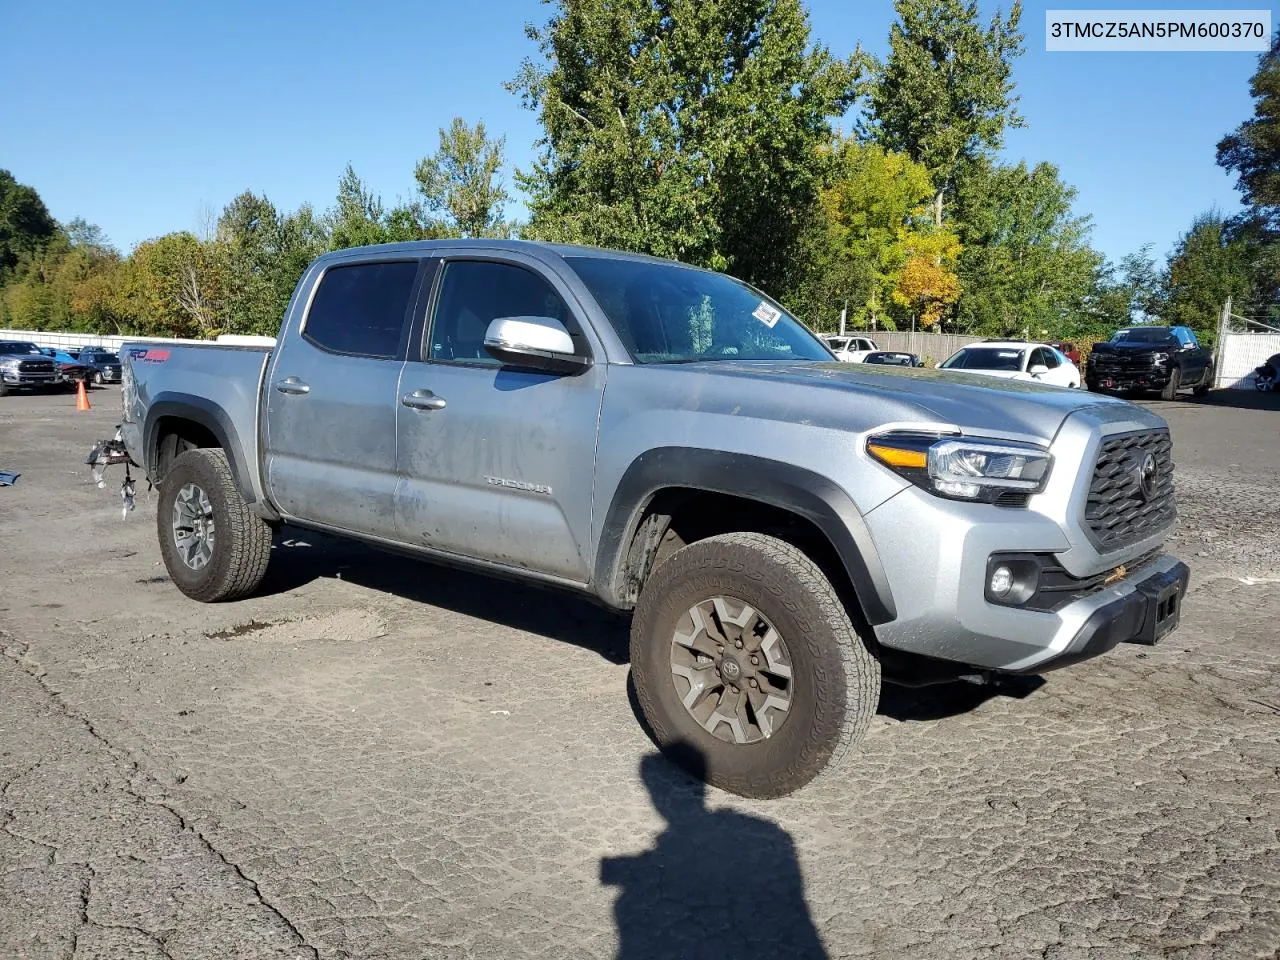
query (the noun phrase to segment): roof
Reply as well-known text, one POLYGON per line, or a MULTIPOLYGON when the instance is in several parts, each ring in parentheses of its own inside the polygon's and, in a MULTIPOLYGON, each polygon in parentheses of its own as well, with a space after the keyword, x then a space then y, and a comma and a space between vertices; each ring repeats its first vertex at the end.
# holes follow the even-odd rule
POLYGON ((683 266, 693 269, 703 269, 689 264, 639 253, 590 246, 527 240, 449 238, 413 241, 345 248, 324 254, 325 259, 368 253, 422 255, 445 249, 467 249, 520 252, 540 251, 553 253, 561 257, 582 257, 642 261, 683 266))

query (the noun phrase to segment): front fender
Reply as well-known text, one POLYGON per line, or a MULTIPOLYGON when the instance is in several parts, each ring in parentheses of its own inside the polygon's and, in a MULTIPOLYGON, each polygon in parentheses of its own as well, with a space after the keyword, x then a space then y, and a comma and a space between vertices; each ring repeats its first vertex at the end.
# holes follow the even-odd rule
POLYGON ((602 598, 614 606, 622 606, 620 576, 627 550, 652 499, 662 489, 683 488, 737 496, 786 510, 811 521, 831 543, 848 573, 867 621, 872 625, 890 622, 896 617, 896 610, 885 571, 866 523, 848 494, 829 479, 793 464, 744 454, 683 447, 660 447, 645 452, 631 463, 617 486, 602 527, 593 580, 602 598))

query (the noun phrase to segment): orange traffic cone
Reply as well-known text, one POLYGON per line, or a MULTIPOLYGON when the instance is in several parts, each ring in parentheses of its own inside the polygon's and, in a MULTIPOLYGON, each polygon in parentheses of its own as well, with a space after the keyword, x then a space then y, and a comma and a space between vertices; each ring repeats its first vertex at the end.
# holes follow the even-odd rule
POLYGON ((78 380, 76 406, 76 410, 81 412, 90 410, 91 406, 88 399, 84 379, 78 380))

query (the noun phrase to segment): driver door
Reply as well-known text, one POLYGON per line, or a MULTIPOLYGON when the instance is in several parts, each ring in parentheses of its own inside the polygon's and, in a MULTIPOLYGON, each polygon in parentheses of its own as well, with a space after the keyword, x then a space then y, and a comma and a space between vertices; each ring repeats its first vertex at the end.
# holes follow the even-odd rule
POLYGON ((535 265, 502 259, 450 258, 444 263, 423 343, 403 369, 398 390, 396 521, 398 540, 462 556, 530 570, 580 582, 587 582, 596 431, 607 366, 599 363, 571 376, 506 367, 484 350, 486 327, 497 317, 554 317, 568 328, 579 352, 592 355, 582 327, 568 305, 571 297, 558 280, 535 265), (415 405, 411 399, 430 394, 431 405, 415 405))

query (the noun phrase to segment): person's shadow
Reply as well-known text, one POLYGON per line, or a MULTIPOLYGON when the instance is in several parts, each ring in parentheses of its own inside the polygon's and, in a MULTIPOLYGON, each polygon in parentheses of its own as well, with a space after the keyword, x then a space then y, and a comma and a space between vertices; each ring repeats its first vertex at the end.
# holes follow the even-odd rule
POLYGON ((678 745, 667 752, 698 779, 692 780, 659 753, 644 757, 639 770, 655 807, 668 824, 651 850, 636 855, 604 858, 601 862, 601 883, 619 888, 615 909, 619 938, 618 960, 766 960, 784 957, 810 960, 827 956, 808 911, 800 868, 791 837, 774 822, 729 810, 708 810, 705 805, 705 786, 699 773, 706 767, 701 755, 694 747, 678 745))

